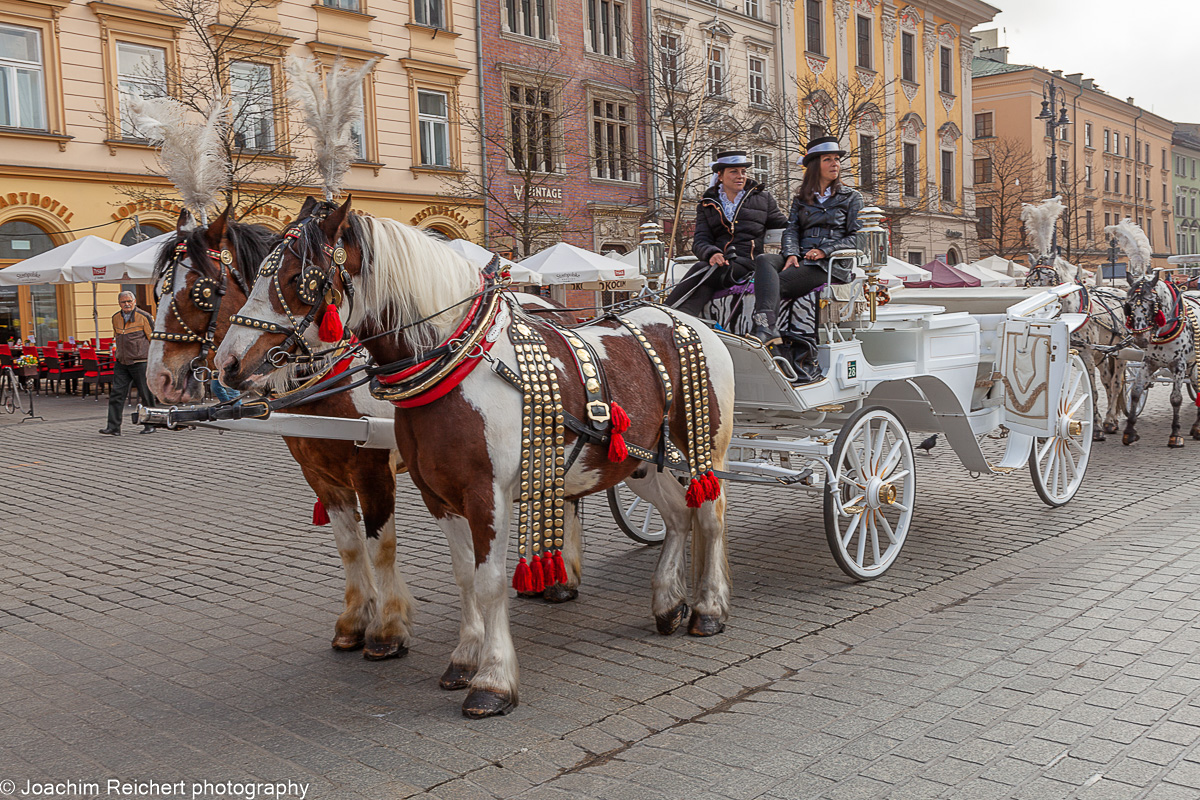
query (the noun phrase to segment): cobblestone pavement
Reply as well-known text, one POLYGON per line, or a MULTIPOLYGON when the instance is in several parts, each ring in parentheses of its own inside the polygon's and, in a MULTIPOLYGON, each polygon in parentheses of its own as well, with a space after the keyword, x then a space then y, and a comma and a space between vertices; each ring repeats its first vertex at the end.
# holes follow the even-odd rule
POLYGON ((842 576, 825 547, 819 499, 796 490, 731 487, 729 521, 735 610, 725 634, 711 639, 657 636, 649 610, 649 580, 657 552, 620 536, 600 499, 586 504, 585 582, 578 602, 559 606, 513 600, 513 633, 523 669, 521 706, 506 718, 471 723, 460 716, 461 693, 440 692, 436 683, 457 637, 457 599, 444 542, 405 478, 398 497, 401 569, 418 601, 415 642, 405 659, 376 663, 328 647, 342 592, 341 568, 329 530, 310 526, 311 494, 278 438, 193 431, 101 437, 104 405, 80 399, 37 398, 46 423, 0 419, 0 553, 0 783, 99 781, 103 798, 136 796, 106 791, 105 781, 284 781, 304 784, 309 798, 906 798, 1200 798, 1200 631, 1200 540, 1194 538, 1200 502, 1200 442, 1168 451, 1166 392, 1158 393, 1132 449, 1113 441, 1096 446, 1085 486, 1070 505, 1053 511, 1039 503, 1027 474, 971 480, 946 446, 919 457, 917 519, 903 555, 887 576, 861 585, 842 576))

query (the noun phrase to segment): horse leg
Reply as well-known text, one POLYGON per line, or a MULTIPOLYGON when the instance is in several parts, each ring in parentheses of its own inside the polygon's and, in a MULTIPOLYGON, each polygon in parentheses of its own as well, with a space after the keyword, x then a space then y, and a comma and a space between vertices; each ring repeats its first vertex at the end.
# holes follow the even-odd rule
POLYGON ((474 551, 469 527, 465 519, 456 516, 439 519, 438 523, 449 544, 453 573, 460 592, 460 620, 459 641, 451 656, 450 663, 439 680, 439 687, 445 690, 466 689, 475 674, 479 663, 484 633, 484 624, 475 594, 474 581, 474 551))
POLYGON ((1130 393, 1129 404, 1126 409, 1126 427, 1122 439, 1123 445, 1130 445, 1139 440, 1140 436, 1136 433, 1135 426, 1137 418, 1136 410, 1139 405, 1146 386, 1147 376, 1153 372, 1149 365, 1144 361, 1132 388, 1130 393))
POLYGON ((567 583, 556 583, 545 588, 542 596, 547 602, 556 603, 567 602, 578 598, 578 587, 581 581, 582 561, 582 544, 581 521, 579 513, 580 500, 569 500, 564 503, 564 545, 562 552, 568 576, 567 583))
POLYGON ((699 508, 693 510, 692 528, 693 532, 693 570, 694 606, 688 629, 689 634, 696 636, 710 636, 724 631, 724 621, 728 618, 730 587, 725 521, 726 497, 723 487, 721 494, 715 501, 705 503, 699 508))
POLYGON ((1200 440, 1200 401, 1197 404, 1197 417, 1196 421, 1193 425, 1190 432, 1193 439, 1200 440))
POLYGON ((332 647, 338 650, 356 650, 363 647, 365 632, 374 615, 375 597, 375 585, 364 553, 364 537, 358 522, 353 491, 323 486, 318 495, 327 512, 345 573, 344 609, 337 619, 332 647))
POLYGON ((1168 442, 1168 448, 1184 448, 1184 440, 1180 433, 1180 412, 1182 400, 1182 384, 1184 380, 1184 366, 1177 366, 1174 370, 1170 400, 1172 405, 1173 413, 1171 433, 1168 442))
MULTIPOLYGON (((377 463, 371 473, 371 485, 360 487, 359 500, 362 508, 367 543, 378 589, 377 598, 377 613, 367 629, 364 657, 373 660, 405 656, 411 639, 413 599, 396 565, 395 493, 395 471, 389 463, 377 463)), ((392 455, 385 454, 389 462, 392 455)))
POLYGON ((1095 375, 1097 366, 1094 358, 1090 354, 1084 360, 1088 380, 1093 400, 1093 433, 1092 437, 1093 441, 1105 441, 1105 437, 1101 421, 1098 404, 1094 401, 1098 396, 1096 389, 1095 375))
POLYGON ((482 718, 506 714, 518 705, 519 668, 510 632, 508 614, 508 595, 509 581, 506 566, 507 547, 511 499, 497 493, 483 498, 470 498, 466 510, 474 548, 474 567, 473 582, 481 620, 483 637, 480 645, 477 671, 471 680, 468 694, 462 705, 462 714, 470 718, 482 718))
POLYGON ((1102 358, 1100 366, 1101 377, 1106 393, 1107 406, 1102 429, 1104 434, 1115 433, 1119 430, 1118 417, 1124 413, 1124 362, 1120 361, 1114 356, 1102 358))
POLYGON ((656 507, 663 519, 666 527, 666 535, 652 581, 652 609, 658 633, 668 636, 675 631, 691 611, 686 601, 687 590, 685 574, 687 535, 691 528, 691 510, 686 505, 686 494, 678 479, 669 473, 649 470, 642 466, 626 480, 626 485, 636 494, 656 507))

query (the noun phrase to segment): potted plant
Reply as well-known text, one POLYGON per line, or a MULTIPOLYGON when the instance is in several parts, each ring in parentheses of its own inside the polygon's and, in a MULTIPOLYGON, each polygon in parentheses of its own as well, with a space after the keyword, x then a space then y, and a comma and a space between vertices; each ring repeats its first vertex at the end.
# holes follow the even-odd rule
POLYGON ((38 375, 38 362, 36 356, 30 354, 17 357, 14 362, 17 375, 23 378, 36 378, 38 375))

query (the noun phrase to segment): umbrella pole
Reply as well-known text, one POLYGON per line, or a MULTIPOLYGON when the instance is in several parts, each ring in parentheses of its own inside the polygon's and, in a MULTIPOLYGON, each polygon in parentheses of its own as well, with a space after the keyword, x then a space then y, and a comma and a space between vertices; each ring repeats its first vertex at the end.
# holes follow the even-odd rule
POLYGON ((94 335, 97 348, 99 346, 98 323, 97 290, 96 283, 92 281, 93 307, 94 335))

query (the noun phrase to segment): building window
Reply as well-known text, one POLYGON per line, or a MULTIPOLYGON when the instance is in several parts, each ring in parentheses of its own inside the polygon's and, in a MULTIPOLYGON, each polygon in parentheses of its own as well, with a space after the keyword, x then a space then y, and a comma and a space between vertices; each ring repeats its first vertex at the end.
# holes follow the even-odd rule
POLYGON ((1167 169, 1167 151, 1164 147, 1161 152, 1162 169, 1167 169))
POLYGON ((751 178, 761 186, 767 187, 770 175, 770 155, 756 154, 753 156, 754 164, 751 174, 751 178))
POLYGON ((755 18, 761 18, 761 12, 759 0, 745 0, 745 13, 749 16, 755 18))
POLYGON ((725 52, 721 47, 710 46, 708 53, 708 92, 709 96, 721 97, 725 96, 726 60, 725 52))
POLYGON ((1126 158, 1131 158, 1130 142, 1130 138, 1127 134, 1124 138, 1124 154, 1126 158))
POLYGON ((362 9, 359 0, 322 0, 321 4, 326 7, 335 8, 349 11, 358 12, 362 9))
POLYGON ((230 64, 229 69, 233 117, 232 129, 235 146, 243 150, 272 151, 275 147, 275 133, 274 80, 271 66, 250 61, 235 61, 230 64))
POLYGON ((38 130, 47 130, 45 83, 42 59, 41 33, 38 29, 0 25, 0 126, 38 130))
POLYGON ((1164 237, 1163 239, 1165 244, 1169 242, 1169 221, 1164 219, 1163 223, 1164 237))
POLYGON ((1092 179, 1092 167, 1089 165, 1085 165, 1085 187, 1089 189, 1093 188, 1092 179))
POLYGON ((942 151, 941 156, 941 196, 942 200, 952 203, 955 201, 956 197, 954 181, 954 151, 942 151))
POLYGON ((509 87, 510 120, 513 164, 517 170, 547 173, 554 172, 554 152, 553 148, 554 132, 552 97, 550 90, 514 84, 509 87))
POLYGON ((368 156, 366 123, 367 107, 365 98, 364 83, 360 83, 358 90, 361 110, 357 118, 352 121, 350 127, 350 134, 356 160, 366 161, 368 156))
POLYGON ((681 80, 681 59, 682 55, 681 40, 679 35, 665 33, 660 35, 660 60, 662 72, 662 80, 665 86, 671 88, 677 88, 681 80))
POLYGON ((1163 199, 1164 204, 1168 202, 1168 186, 1164 183, 1162 187, 1163 199))
POLYGON ((1103 135, 1103 148, 1104 152, 1110 152, 1110 130, 1105 129, 1103 135))
POLYGON ((1086 121, 1085 126, 1085 147, 1093 147, 1092 130, 1092 123, 1086 121))
POLYGON ((414 0, 414 18, 418 24, 441 29, 445 29, 445 19, 444 0, 414 0))
POLYGON ((949 94, 953 94, 952 58, 952 52, 950 48, 946 47, 940 47, 940 90, 944 93, 949 94))
POLYGON ((867 69, 872 69, 871 35, 872 31, 872 18, 863 16, 856 16, 857 44, 857 66, 867 69))
POLYGON ((991 183, 993 179, 991 158, 979 158, 974 160, 974 184, 982 184, 991 183))
POLYGON ((1108 227, 1111 223, 1111 217, 1109 212, 1105 212, 1105 227, 1108 227))
POLYGON ((1147 165, 1151 164, 1151 149, 1149 143, 1145 141, 1144 146, 1144 161, 1147 165))
POLYGON ((635 179, 633 166, 634 158, 633 146, 634 138, 631 107, 619 102, 596 99, 593 103, 593 124, 595 177, 629 182, 635 179))
POLYGON ((1093 211, 1088 209, 1085 213, 1085 235, 1087 240, 1093 240, 1093 211))
POLYGON ((1066 141, 1068 138, 1068 126, 1064 125, 1059 128, 1059 139, 1062 141, 1066 141))
POLYGON ((906 251, 906 262, 913 265, 919 266, 924 264, 924 252, 918 250, 906 251))
POLYGON ((684 146, 674 138, 667 138, 664 142, 664 155, 667 160, 666 167, 668 185, 667 189, 668 193, 673 195, 686 181, 686 160, 684 156, 684 146))
POLYGON ((975 132, 974 136, 976 139, 983 138, 990 138, 994 136, 993 117, 993 112, 975 114, 975 132))
POLYGON ((808 129, 809 141, 825 136, 826 132, 824 127, 818 124, 810 123, 808 129))
POLYGON ((918 152, 917 143, 903 143, 903 171, 904 193, 906 197, 917 197, 918 152))
POLYGON ((120 137, 124 139, 145 140, 147 135, 135 126, 128 108, 128 98, 135 97, 145 99, 166 95, 166 51, 158 48, 118 41, 116 47, 117 76, 120 95, 119 115, 120 119, 120 137))
POLYGON ((551 39, 550 11, 548 7, 549 0, 506 0, 506 30, 513 33, 543 40, 551 39))
POLYGON ((1109 193, 1110 189, 1110 176, 1111 178, 1110 170, 1104 170, 1104 191, 1109 193))
POLYGON ((625 58, 625 10, 624 3, 613 0, 588 0, 588 16, 591 52, 602 54, 616 58, 625 58))
POLYGON ((993 209, 986 206, 976 208, 978 218, 977 227, 977 234, 980 238, 989 239, 993 237, 993 209))
POLYGON ((858 154, 859 164, 859 173, 860 189, 869 192, 875 192, 875 150, 876 142, 874 136, 863 134, 859 138, 859 150, 858 154))
POLYGON ((1120 177, 1121 173, 1118 171, 1113 171, 1113 192, 1119 195, 1120 191, 1120 177))
POLYGON ((823 39, 823 9, 820 0, 806 0, 806 47, 809 52, 817 54, 824 54, 823 39))
POLYGON ((915 35, 905 32, 901 36, 901 44, 902 68, 901 75, 902 79, 911 82, 915 82, 915 35))
POLYGON ((765 106, 767 102, 766 73, 764 60, 753 56, 748 59, 749 69, 749 102, 753 105, 765 106))
POLYGON ((417 90, 421 165, 446 167, 450 166, 449 111, 448 95, 440 92, 417 90))

